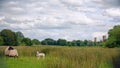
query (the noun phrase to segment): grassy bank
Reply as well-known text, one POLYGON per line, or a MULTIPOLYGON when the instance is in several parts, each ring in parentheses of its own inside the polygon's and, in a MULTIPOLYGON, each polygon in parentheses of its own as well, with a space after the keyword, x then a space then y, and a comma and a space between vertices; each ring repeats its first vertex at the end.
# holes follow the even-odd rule
POLYGON ((116 64, 118 65, 120 64, 119 61, 120 63, 118 56, 119 58, 120 53, 120 49, 118 48, 113 48, 109 49, 109 48, 91 47, 67 47, 51 46, 34 46, 30 47, 26 46, 20 46, 14 47, 18 50, 19 54, 19 58, 18 59, 10 58, 6 58, 4 55, 4 49, 7 47, 1 46, 0 49, 0 58, 1 56, 0 60, 3 60, 1 61, 0 62, 0 68, 6 67, 7 68, 117 68, 116 64), (37 51, 45 52, 46 53, 46 57, 47 58, 43 59, 42 58, 38 60, 35 56, 36 52, 37 51), (1 67, 1 63, 2 65, 4 67, 1 67))

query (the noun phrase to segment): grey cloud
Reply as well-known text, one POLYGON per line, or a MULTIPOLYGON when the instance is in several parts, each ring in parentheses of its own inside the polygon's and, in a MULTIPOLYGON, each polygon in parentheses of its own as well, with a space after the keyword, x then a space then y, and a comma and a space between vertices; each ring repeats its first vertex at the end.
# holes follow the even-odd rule
POLYGON ((61 3, 65 5, 70 6, 78 7, 82 5, 83 3, 82 2, 84 1, 78 1, 80 0, 76 1, 78 0, 72 1, 73 0, 69 1, 65 0, 60 0, 61 3))
POLYGON ((120 17, 114 17, 111 21, 115 23, 116 23, 120 22, 120 17))
POLYGON ((120 7, 120 0, 103 0, 103 2, 106 2, 104 4, 109 6, 120 7))
POLYGON ((4 22, 1 22, 0 25, 1 28, 5 27, 9 27, 9 24, 4 22))
POLYGON ((8 1, 6 0, 0 0, 0 7, 2 7, 2 5, 6 2, 8 1))
POLYGON ((35 26, 33 28, 37 29, 48 30, 61 30, 72 29, 72 24, 66 23, 54 25, 51 24, 51 26, 49 23, 43 22, 41 22, 33 25, 35 26), (43 23, 45 24, 42 24, 43 23), (67 25, 67 26, 66 27, 66 25, 67 25))
POLYGON ((9 23, 21 23, 18 21, 10 19, 12 18, 7 17, 4 17, 6 18, 2 20, 9 23))
POLYGON ((67 21, 64 23, 68 23, 72 26, 73 25, 84 25, 82 26, 89 25, 83 22, 79 22, 71 21, 67 21))
MULTIPOLYGON (((11 16, 15 15, 19 15, 24 14, 26 13, 25 6, 26 5, 24 1, 24 3, 22 3, 18 0, 5 0, 1 2, 0 3, 0 10, 1 14, 4 13, 4 15, 13 15, 11 16)), ((22 1, 24 0, 20 0, 22 1)))
POLYGON ((67 26, 45 26, 47 27, 43 26, 37 26, 34 28, 45 30, 60 30, 71 29, 71 27, 67 26))
MULTIPOLYGON (((76 2, 78 3, 76 3, 65 0, 60 0, 61 4, 63 4, 65 8, 67 8, 69 10, 75 11, 79 11, 78 8, 79 8, 84 4, 82 3, 76 2)), ((74 0, 76 1, 78 0, 74 0)), ((82 0, 81 2, 83 2, 82 0)))
POLYGON ((94 0, 96 1, 92 1, 99 4, 102 4, 104 8, 113 7, 120 7, 120 0, 94 0))
POLYGON ((24 18, 23 20, 23 18, 15 17, 6 17, 2 20, 5 22, 12 24, 20 23, 24 23, 33 22, 35 20, 29 20, 24 18))

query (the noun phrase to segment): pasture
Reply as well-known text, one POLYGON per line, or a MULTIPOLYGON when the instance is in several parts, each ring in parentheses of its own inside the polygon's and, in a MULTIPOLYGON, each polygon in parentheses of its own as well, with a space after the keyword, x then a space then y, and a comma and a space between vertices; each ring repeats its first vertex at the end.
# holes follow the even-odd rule
POLYGON ((120 48, 109 48, 93 47, 73 47, 51 46, 30 46, 32 47, 28 46, 16 46, 15 48, 18 50, 19 56, 18 58, 6 57, 4 55, 4 51, 6 47, 4 46, 0 46, 0 68, 120 68, 119 65, 120 67, 120 48), (38 61, 37 57, 34 55, 36 55, 36 51, 42 52, 46 53, 46 55, 45 59, 40 58, 38 61))

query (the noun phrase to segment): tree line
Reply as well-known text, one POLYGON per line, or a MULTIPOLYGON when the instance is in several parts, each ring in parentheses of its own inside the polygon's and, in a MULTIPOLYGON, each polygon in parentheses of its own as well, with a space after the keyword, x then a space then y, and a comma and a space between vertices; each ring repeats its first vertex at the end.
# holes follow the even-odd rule
POLYGON ((68 41, 65 39, 61 39, 55 40, 51 38, 47 38, 41 41, 40 41, 37 39, 31 39, 27 37, 24 36, 22 32, 18 31, 19 32, 15 32, 9 29, 3 29, 0 33, 0 45, 16 46, 23 45, 27 46, 38 45, 53 45, 68 46, 91 46, 95 45, 93 41, 89 40, 83 40, 85 41, 79 40, 68 41))
POLYGON ((37 39, 31 39, 27 37, 24 36, 22 32, 18 31, 19 32, 15 32, 9 29, 4 29, 1 31, 0 32, 0 45, 16 46, 22 45, 26 46, 39 45, 54 45, 58 46, 56 45, 61 46, 102 46, 111 48, 116 47, 120 47, 120 25, 117 25, 115 26, 111 29, 108 31, 108 39, 106 41, 102 42, 103 41, 96 42, 89 40, 78 40, 68 41, 65 39, 61 39, 55 40, 51 38, 47 38, 41 41, 40 41, 37 39))
POLYGON ((0 33, 0 45, 12 46, 16 46, 21 45, 30 46, 34 44, 35 45, 41 44, 40 43, 40 41, 36 39, 31 40, 30 38, 24 37, 23 33, 19 31, 17 32, 15 32, 9 29, 3 29, 0 33))
POLYGON ((64 39, 60 39, 56 40, 49 38, 42 40, 41 43, 43 45, 54 45, 67 46, 95 46, 95 43, 94 42, 90 40, 86 40, 82 41, 83 40, 78 40, 68 41, 64 39))

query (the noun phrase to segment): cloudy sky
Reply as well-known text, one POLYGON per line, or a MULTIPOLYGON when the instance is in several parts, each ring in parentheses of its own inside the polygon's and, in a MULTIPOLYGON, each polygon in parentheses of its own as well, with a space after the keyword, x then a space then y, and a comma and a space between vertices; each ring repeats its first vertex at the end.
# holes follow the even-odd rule
POLYGON ((93 40, 94 37, 96 37, 100 40, 102 36, 103 35, 107 35, 108 30, 112 28, 115 25, 120 24, 120 0, 0 0, 0 31, 3 29, 10 29, 14 31, 21 31, 26 37, 35 38, 41 40, 45 39, 46 38, 52 38, 56 40, 59 38, 61 38, 69 40, 76 40, 78 39, 83 40, 87 39, 89 40, 93 40))

